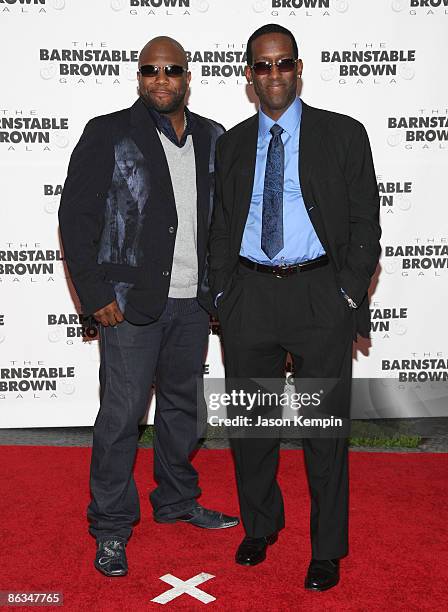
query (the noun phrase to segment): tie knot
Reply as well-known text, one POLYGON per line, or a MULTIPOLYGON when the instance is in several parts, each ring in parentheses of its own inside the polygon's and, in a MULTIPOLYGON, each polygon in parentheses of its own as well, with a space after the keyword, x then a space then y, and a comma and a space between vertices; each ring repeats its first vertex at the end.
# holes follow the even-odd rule
POLYGON ((273 137, 281 135, 284 130, 280 125, 276 124, 274 124, 270 129, 270 131, 273 137))

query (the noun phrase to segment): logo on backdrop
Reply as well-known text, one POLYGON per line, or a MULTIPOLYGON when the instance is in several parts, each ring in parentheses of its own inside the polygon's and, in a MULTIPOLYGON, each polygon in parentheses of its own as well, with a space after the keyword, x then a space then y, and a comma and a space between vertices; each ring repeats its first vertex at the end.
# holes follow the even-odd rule
POLYGON ((57 213, 59 207, 60 201, 60 195, 62 194, 63 184, 42 184, 42 192, 44 197, 43 210, 48 214, 53 214, 57 213))
POLYGON ((69 121, 67 117, 41 116, 34 110, 25 111, 19 110, 0 109, 0 150, 5 150, 10 152, 19 151, 49 151, 66 148, 70 142, 68 135, 69 121))
POLYGON ((437 16, 448 15, 448 0, 391 0, 391 7, 394 12, 399 13, 403 11, 407 14, 414 16, 422 15, 425 16, 437 16))
POLYGON ((215 43, 212 49, 204 50, 190 50, 186 52, 190 69, 193 75, 202 85, 217 84, 222 85, 231 84, 235 85, 246 84, 246 80, 244 76, 244 70, 246 63, 246 43, 227 43, 223 44, 215 43))
POLYGON ((130 15, 137 16, 188 16, 194 15, 200 13, 208 13, 210 6, 209 0, 110 0, 110 8, 115 12, 120 12, 126 10, 130 15))
POLYGON ((444 277, 446 280, 446 272, 448 268, 448 238, 443 238, 439 239, 433 238, 421 239, 423 238, 416 238, 414 244, 410 244, 388 245, 383 248, 382 261, 386 273, 391 274, 398 273, 405 277, 409 276, 413 278, 425 276, 438 277, 444 277))
POLYGON ((377 175, 377 183, 380 196, 381 214, 384 215, 389 215, 409 211, 412 206, 413 181, 390 181, 386 180, 381 176, 377 175))
POLYGON ((325 82, 337 82, 340 86, 349 84, 356 85, 379 84, 394 85, 403 80, 410 80, 414 78, 415 72, 416 51, 408 49, 388 49, 386 43, 364 43, 354 42, 349 45, 349 49, 341 50, 321 50, 321 79, 325 82))
POLYGON ((30 14, 47 14, 56 11, 62 11, 66 8, 67 0, 0 0, 0 13, 29 15, 30 14))
POLYGON ((371 331, 374 337, 387 339, 393 336, 401 336, 407 333, 408 307, 391 306, 383 307, 380 302, 376 301, 370 303, 371 323, 371 331))
POLYGON ((98 324, 92 316, 74 313, 49 313, 47 316, 47 325, 49 326, 48 339, 50 343, 56 343, 65 340, 67 344, 74 345, 73 339, 80 339, 80 341, 86 342, 98 339, 98 324))
POLYGON ((130 80, 136 80, 138 50, 110 49, 106 42, 75 42, 71 43, 71 48, 48 49, 44 48, 39 48, 40 70, 40 77, 46 81, 55 80, 62 84, 70 83, 80 85, 89 83, 102 84, 108 83, 119 84, 123 78, 130 80))
POLYGON ((55 282, 57 273, 60 277, 65 276, 63 264, 63 258, 60 250, 48 249, 44 248, 40 243, 33 243, 5 243, 6 248, 0 251, 0 283, 29 283, 33 284, 55 282))
POLYGON ((391 116, 387 118, 387 125, 388 131, 387 138, 387 142, 390 147, 396 147, 402 149, 413 150, 417 149, 424 150, 447 149, 448 133, 448 108, 443 109, 420 109, 414 116, 391 116))
POLYGON ((402 382, 415 382, 444 381, 448 381, 448 359, 444 356, 442 352, 423 352, 421 353, 412 353, 407 359, 383 359, 381 363, 381 368, 386 377, 397 378, 402 382))
POLYGON ((268 13, 274 17, 312 17, 317 16, 326 17, 330 17, 337 14, 344 14, 349 10, 350 4, 349 0, 252 0, 252 10, 256 13, 268 13))
POLYGON ((3 343, 6 338, 5 331, 5 315, 0 313, 0 344, 3 343))
POLYGON ((48 365, 43 361, 10 361, 8 367, 0 367, 0 399, 46 399, 51 398, 55 399, 63 395, 72 395, 75 391, 75 383, 76 373, 75 366, 61 366, 48 365))

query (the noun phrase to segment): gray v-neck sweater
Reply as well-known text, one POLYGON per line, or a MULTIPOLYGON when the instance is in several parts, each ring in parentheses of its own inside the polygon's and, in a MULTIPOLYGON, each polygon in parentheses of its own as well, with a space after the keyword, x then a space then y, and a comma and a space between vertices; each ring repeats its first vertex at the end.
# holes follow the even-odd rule
POLYGON ((191 298, 197 296, 198 276, 197 243, 197 202, 195 158, 192 138, 189 134, 183 147, 179 147, 172 143, 164 134, 160 133, 161 142, 164 149, 168 164, 173 188, 178 220, 178 226, 176 236, 169 292, 167 297, 176 298, 191 298))

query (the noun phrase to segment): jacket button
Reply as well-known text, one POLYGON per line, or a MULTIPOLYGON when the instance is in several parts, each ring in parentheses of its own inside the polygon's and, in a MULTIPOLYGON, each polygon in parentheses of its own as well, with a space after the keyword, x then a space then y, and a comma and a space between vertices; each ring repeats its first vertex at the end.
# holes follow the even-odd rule
POLYGON ((168 229, 169 233, 172 234, 175 232, 175 228, 172 226, 171 225, 168 229))
POLYGON ((167 277, 165 276, 169 276, 170 273, 168 272, 170 271, 163 271, 162 275, 163 273, 163 276, 167 277))

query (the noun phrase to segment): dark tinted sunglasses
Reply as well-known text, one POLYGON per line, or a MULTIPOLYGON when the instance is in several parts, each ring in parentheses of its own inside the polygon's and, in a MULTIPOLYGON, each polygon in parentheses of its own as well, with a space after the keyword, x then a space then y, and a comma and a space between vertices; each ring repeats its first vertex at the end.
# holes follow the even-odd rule
POLYGON ((187 72, 187 68, 181 67, 183 66, 172 64, 174 65, 167 65, 163 67, 155 65, 146 65, 140 66, 139 71, 142 76, 147 77, 154 77, 158 75, 161 70, 164 70, 166 77, 178 77, 182 76, 184 72, 187 72))
POLYGON ((291 58, 285 58, 274 62, 264 61, 259 61, 254 63, 251 67, 256 75, 265 75, 269 74, 272 70, 274 65, 276 65, 280 73, 286 73, 292 71, 295 67, 298 60, 291 58))

